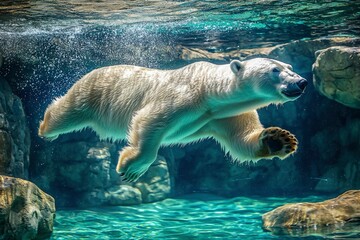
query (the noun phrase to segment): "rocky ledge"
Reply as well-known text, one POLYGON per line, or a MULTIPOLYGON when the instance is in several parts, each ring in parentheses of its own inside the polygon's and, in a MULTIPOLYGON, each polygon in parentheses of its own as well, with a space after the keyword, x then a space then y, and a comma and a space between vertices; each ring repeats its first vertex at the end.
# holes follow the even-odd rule
POLYGON ((32 239, 49 239, 52 233, 55 214, 55 203, 53 198, 41 190, 34 184, 28 181, 17 178, 2 176, 0 174, 0 239, 19 239, 23 240, 32 239))
POLYGON ((319 231, 323 228, 327 228, 331 229, 344 227, 347 223, 357 223, 357 226, 360 222, 360 190, 350 190, 335 198, 321 202, 313 203, 303 203, 287 204, 277 208, 263 215, 262 219, 263 221, 263 228, 266 230, 272 231, 276 233, 283 231, 290 233, 295 232, 300 229, 306 232, 314 232, 319 231))
POLYGON ((355 47, 360 45, 360 38, 342 37, 334 37, 332 38, 322 38, 310 40, 306 39, 293 41, 289 43, 282 44, 271 47, 248 49, 241 49, 228 52, 221 52, 213 53, 203 49, 179 47, 179 55, 181 59, 189 61, 206 60, 218 60, 222 61, 232 59, 236 59, 245 60, 256 57, 267 57, 282 61, 293 65, 295 71, 301 75, 308 72, 311 72, 311 67, 315 60, 315 52, 324 49, 335 46, 342 46, 355 47))

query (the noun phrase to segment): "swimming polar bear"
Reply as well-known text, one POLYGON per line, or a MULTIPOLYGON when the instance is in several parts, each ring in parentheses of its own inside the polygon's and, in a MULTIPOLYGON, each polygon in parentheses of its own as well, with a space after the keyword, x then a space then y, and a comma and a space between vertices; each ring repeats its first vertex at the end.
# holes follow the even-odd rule
POLYGON ((75 83, 65 95, 53 101, 47 108, 39 128, 38 136, 54 139, 61 134, 89 127, 96 131, 101 138, 126 139, 128 145, 121 150, 116 170, 123 176, 123 180, 133 182, 143 175, 154 161, 160 145, 184 144, 210 137, 215 138, 232 157, 239 162, 274 157, 285 158, 297 150, 297 139, 289 132, 277 127, 264 128, 261 124, 256 109, 272 104, 278 104, 297 99, 303 92, 307 84, 306 80, 292 71, 291 66, 282 62, 265 58, 257 58, 245 61, 232 60, 230 64, 218 65, 206 62, 197 62, 175 70, 162 70, 126 65, 104 67, 92 71, 75 83))

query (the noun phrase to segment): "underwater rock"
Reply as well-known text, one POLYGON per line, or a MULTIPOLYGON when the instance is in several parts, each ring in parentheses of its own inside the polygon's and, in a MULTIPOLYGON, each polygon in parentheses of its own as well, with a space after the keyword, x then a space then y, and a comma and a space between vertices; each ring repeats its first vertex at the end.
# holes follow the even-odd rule
POLYGON ((325 49, 334 46, 358 46, 360 43, 360 38, 340 37, 334 37, 332 38, 322 38, 311 40, 298 40, 288 43, 277 46, 269 52, 268 57, 276 59, 290 64, 294 66, 294 71, 301 75, 305 73, 311 72, 312 65, 315 61, 315 53, 319 50, 325 49))
POLYGON ((347 106, 360 109, 360 48, 335 46, 317 52, 317 59, 313 66, 313 70, 314 76, 313 81, 317 90, 323 95, 347 106))
POLYGON ((49 239, 52 233, 55 215, 55 203, 53 198, 41 190, 34 184, 28 181, 17 178, 4 176, 0 176, 0 239, 19 239, 23 240, 34 239, 49 239))
MULTIPOLYGON (((158 159, 152 164, 147 172, 136 182, 131 184, 121 181, 119 174, 113 174, 115 171, 115 167, 113 164, 110 171, 110 181, 108 180, 94 179, 89 181, 98 181, 99 186, 84 190, 80 182, 77 188, 73 185, 72 190, 80 196, 76 201, 75 205, 79 207, 84 207, 106 205, 116 206, 117 205, 134 205, 144 203, 159 201, 165 199, 169 194, 171 189, 168 169, 166 161, 163 157, 158 156, 158 159)), ((84 172, 82 176, 83 179, 92 178, 91 176, 84 176, 89 173, 84 172)), ((88 184, 82 184, 86 186, 88 184)))
POLYGON ((110 175, 109 176, 110 162, 111 162, 109 148, 106 143, 99 143, 94 146, 92 143, 82 142, 72 142, 59 145, 55 148, 56 154, 54 161, 58 161, 60 163, 57 169, 57 181, 63 185, 61 186, 78 191, 86 191, 98 188, 103 188, 109 185, 110 175))
POLYGON ((261 48, 247 49, 235 50, 227 52, 211 52, 203 49, 195 48, 191 48, 180 46, 182 47, 178 47, 179 55, 180 59, 188 61, 213 60, 225 60, 236 59, 245 60, 249 58, 258 57, 265 57, 276 47, 267 47, 261 48))
POLYGON ((0 174, 17 177, 27 178, 28 174, 30 141, 29 130, 27 126, 24 112, 21 101, 18 97, 13 94, 10 87, 6 81, 0 77, 0 150, 0 174))
POLYGON ((81 132, 67 136, 63 136, 52 142, 43 142, 39 146, 35 155, 32 155, 32 180, 40 187, 54 196, 57 200, 57 205, 67 207, 81 206, 81 207, 102 205, 104 198, 104 189, 111 186, 110 174, 111 154, 115 153, 113 144, 108 142, 102 142, 93 134, 86 132, 81 132))
POLYGON ((167 163, 164 157, 158 155, 157 160, 152 164, 147 172, 135 183, 135 187, 139 189, 142 195, 142 201, 145 203, 153 202, 162 200, 169 196, 171 190, 171 186, 169 172, 167 163))
POLYGON ((287 204, 277 208, 267 213, 262 216, 263 228, 270 231, 279 232, 282 228, 287 229, 290 234, 292 230, 300 229, 304 230, 309 229, 316 230, 322 228, 342 227, 347 223, 360 222, 359 216, 360 214, 360 190, 352 190, 346 192, 335 198, 321 202, 313 203, 301 203, 287 204))
POLYGON ((202 49, 181 47, 179 51, 180 53, 180 57, 184 60, 223 60, 236 59, 245 60, 257 57, 266 57, 275 59, 293 65, 294 71, 302 75, 311 72, 312 65, 315 61, 315 52, 324 49, 334 46, 347 46, 354 47, 360 45, 360 38, 342 37, 335 37, 333 38, 322 38, 310 40, 298 40, 272 47, 257 48, 251 49, 243 49, 226 52, 220 52, 214 53, 202 49))
POLYGON ((138 182, 130 184, 122 181, 120 176, 115 169, 118 159, 118 152, 124 145, 124 143, 104 141, 100 141, 92 131, 84 131, 76 133, 70 134, 59 137, 56 141, 50 142, 44 142, 40 149, 34 157, 33 171, 34 181, 39 186, 46 191, 51 193, 57 200, 57 205, 64 207, 79 207, 84 208, 105 205, 131 205, 162 200, 169 195, 171 188, 169 174, 169 169, 165 158, 160 156, 150 167, 147 173, 138 182))
POLYGON ((140 190, 131 186, 127 185, 117 185, 119 186, 114 186, 110 188, 105 192, 106 204, 107 205, 112 205, 116 206, 121 205, 132 205, 141 204, 142 202, 142 198, 140 190))
POLYGON ((213 60, 225 60, 223 59, 227 58, 227 54, 221 53, 213 53, 202 49, 196 48, 190 48, 184 47, 180 46, 182 47, 178 47, 179 55, 180 59, 188 61, 193 60, 201 59, 202 60, 206 59, 213 60))

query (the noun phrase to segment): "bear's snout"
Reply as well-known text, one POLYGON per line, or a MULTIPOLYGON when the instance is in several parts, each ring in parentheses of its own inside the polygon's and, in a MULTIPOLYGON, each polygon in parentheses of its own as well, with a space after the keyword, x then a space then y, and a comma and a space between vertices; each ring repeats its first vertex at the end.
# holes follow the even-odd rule
POLYGON ((304 91, 308 83, 308 82, 306 79, 302 78, 298 80, 298 81, 290 83, 287 84, 282 86, 282 88, 281 93, 287 97, 293 99, 299 97, 304 91))
POLYGON ((301 88, 302 92, 306 87, 308 85, 308 81, 306 79, 302 79, 296 83, 300 90, 301 88))

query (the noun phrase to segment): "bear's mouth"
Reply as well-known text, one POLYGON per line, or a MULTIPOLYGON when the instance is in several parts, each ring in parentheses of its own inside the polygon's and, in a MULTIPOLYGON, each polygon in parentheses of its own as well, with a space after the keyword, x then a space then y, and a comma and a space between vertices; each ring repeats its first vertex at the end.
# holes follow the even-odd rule
POLYGON ((295 98, 300 96, 300 94, 301 96, 303 92, 302 90, 290 91, 283 90, 282 92, 281 90, 281 93, 290 98, 295 98))

